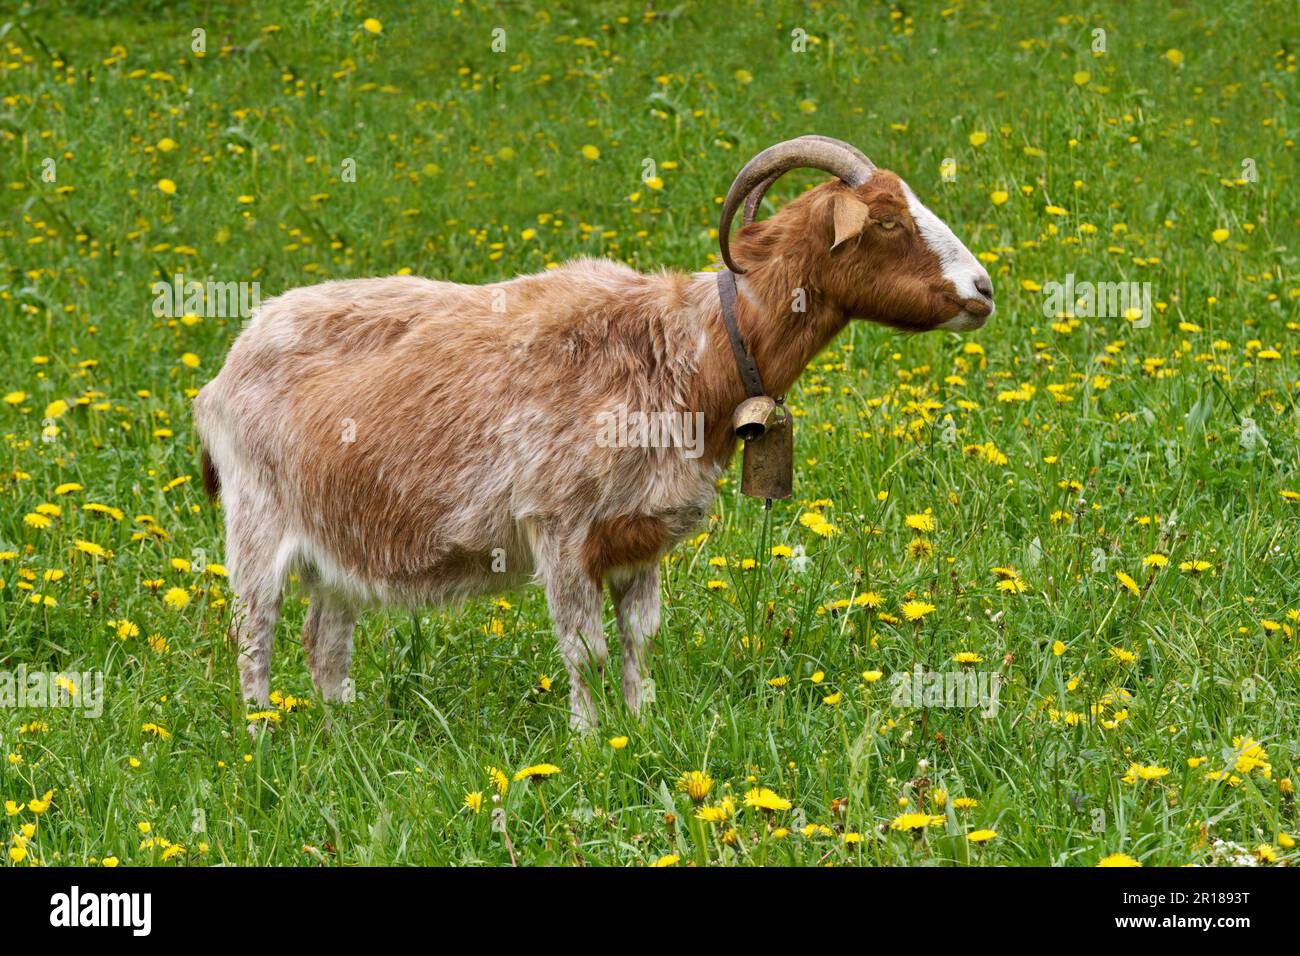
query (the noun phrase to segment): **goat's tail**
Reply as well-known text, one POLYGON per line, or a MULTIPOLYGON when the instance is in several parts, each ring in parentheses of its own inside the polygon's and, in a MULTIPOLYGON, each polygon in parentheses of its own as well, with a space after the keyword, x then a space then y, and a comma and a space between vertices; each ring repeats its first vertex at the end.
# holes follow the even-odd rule
POLYGON ((201 467, 203 484, 209 500, 215 502, 220 494, 220 480, 219 475, 213 463, 210 455, 206 449, 201 450, 201 467))

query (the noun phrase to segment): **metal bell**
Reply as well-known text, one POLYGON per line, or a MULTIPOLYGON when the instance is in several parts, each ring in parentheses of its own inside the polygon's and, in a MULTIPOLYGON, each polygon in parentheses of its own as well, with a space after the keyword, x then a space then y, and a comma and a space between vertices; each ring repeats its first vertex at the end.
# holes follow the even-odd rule
POLYGON ((788 409, 782 405, 775 408, 762 434, 757 438, 746 441, 743 452, 741 490, 744 495, 768 500, 789 498, 792 494, 793 474, 793 419, 788 409))
POLYGON ((749 397, 737 406, 733 414, 733 428, 736 436, 747 442, 762 436, 767 429, 776 405, 774 399, 765 395, 749 397))

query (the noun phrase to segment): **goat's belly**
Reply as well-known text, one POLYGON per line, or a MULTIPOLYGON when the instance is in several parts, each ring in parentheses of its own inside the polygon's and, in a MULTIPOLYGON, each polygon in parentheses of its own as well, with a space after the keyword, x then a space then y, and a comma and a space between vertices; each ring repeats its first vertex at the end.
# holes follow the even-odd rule
POLYGON ((416 607, 457 603, 475 597, 500 594, 521 586, 531 578, 534 570, 530 555, 516 550, 495 549, 485 550, 451 549, 421 561, 396 561, 392 555, 366 552, 364 546, 346 557, 304 540, 298 543, 296 557, 305 574, 323 587, 360 605, 416 607))

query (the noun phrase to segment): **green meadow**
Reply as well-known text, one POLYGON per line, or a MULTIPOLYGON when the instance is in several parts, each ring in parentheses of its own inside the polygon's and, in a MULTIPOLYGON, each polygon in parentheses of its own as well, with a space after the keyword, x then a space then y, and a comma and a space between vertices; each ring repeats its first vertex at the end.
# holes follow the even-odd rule
MULTIPOLYGON (((1297 20, 1291 3, 613 3, 77 3, 25 3, 0 14, 0 204, 0 865, 1071 865, 1295 864, 1300 600, 1300 185, 1296 172, 1297 20), (264 297, 324 279, 405 273, 478 284, 600 255, 648 270, 714 268, 720 199, 744 161, 773 142, 811 132, 844 138, 902 177, 988 267, 998 312, 979 333, 906 336, 857 322, 816 359, 788 398, 797 420, 795 497, 771 506, 741 496, 733 465, 705 530, 666 558, 653 704, 641 722, 624 711, 612 663, 593 735, 569 733, 567 680, 537 588, 451 608, 367 613, 356 630, 355 702, 328 708, 313 693, 299 638, 305 597, 291 590, 273 659, 276 706, 249 735, 231 646, 221 511, 204 497, 189 402, 219 369, 242 320, 209 307, 156 308, 159 282, 233 282, 264 297)), ((773 187, 764 215, 825 177, 800 171, 773 187)))

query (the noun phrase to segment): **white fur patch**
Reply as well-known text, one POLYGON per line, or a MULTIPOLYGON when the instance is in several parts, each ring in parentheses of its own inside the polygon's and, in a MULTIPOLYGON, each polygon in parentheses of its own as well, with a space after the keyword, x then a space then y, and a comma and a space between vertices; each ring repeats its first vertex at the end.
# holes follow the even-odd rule
MULTIPOLYGON (((988 273, 974 256, 957 238, 946 224, 928 209, 904 182, 903 188, 911 213, 921 236, 938 258, 945 278, 953 285, 958 296, 964 299, 984 299, 976 287, 976 281, 981 277, 988 281, 988 273)), ((956 322, 964 317, 959 315, 949 322, 956 322)), ((946 324, 940 328, 950 327, 946 324)))
POLYGON ((986 318, 963 311, 952 318, 937 326, 936 329, 957 332, 972 331, 980 328, 986 323, 986 318))

